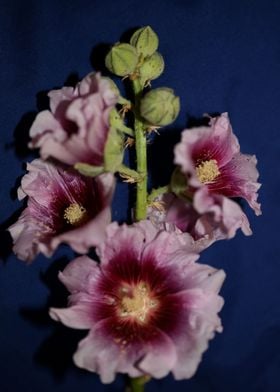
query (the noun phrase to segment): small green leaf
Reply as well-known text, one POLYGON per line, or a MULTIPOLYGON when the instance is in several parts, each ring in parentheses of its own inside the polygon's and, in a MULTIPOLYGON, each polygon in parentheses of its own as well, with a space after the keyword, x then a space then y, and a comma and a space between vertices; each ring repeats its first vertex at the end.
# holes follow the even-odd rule
POLYGON ((188 182, 186 176, 182 173, 178 167, 177 167, 172 174, 170 186, 172 192, 176 194, 177 196, 186 201, 190 201, 191 200, 191 196, 188 192, 188 182))
POLYGON ((117 171, 123 160, 124 150, 124 137, 122 133, 118 131, 115 127, 111 127, 109 132, 107 141, 105 146, 104 155, 104 162, 105 170, 113 173, 117 171))
POLYGON ((92 177, 94 177, 104 172, 104 167, 102 166, 95 166, 85 163, 79 162, 74 165, 74 168, 81 174, 85 176, 92 177))
POLYGON ((113 108, 110 113, 109 118, 110 126, 130 136, 134 137, 134 133, 133 129, 130 128, 125 125, 123 119, 115 108, 113 108))

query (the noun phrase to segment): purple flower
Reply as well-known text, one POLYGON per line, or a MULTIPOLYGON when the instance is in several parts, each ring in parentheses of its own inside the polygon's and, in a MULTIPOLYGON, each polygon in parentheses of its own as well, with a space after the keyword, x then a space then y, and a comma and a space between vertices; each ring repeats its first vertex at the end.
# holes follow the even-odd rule
MULTIPOLYGON (((223 239, 229 239, 234 237, 239 227, 246 236, 252 234, 248 220, 246 216, 238 204, 228 198, 218 195, 210 195, 206 193, 206 197, 203 204, 204 210, 198 213, 195 205, 191 204, 171 193, 167 193, 156 199, 160 204, 160 208, 157 207, 158 203, 149 207, 148 214, 150 220, 157 228, 180 233, 185 233, 193 238, 193 246, 199 253, 211 245, 216 241, 223 239)), ((203 196, 205 189, 201 189, 198 194, 195 200, 199 200, 199 197, 203 196)))
MULTIPOLYGON (((261 214, 260 206, 257 202, 258 192, 260 185, 257 181, 259 175, 256 166, 257 161, 255 156, 247 155, 240 153, 240 147, 237 139, 232 130, 227 113, 223 113, 221 116, 210 119, 210 127, 202 127, 186 130, 182 134, 182 139, 175 149, 175 163, 179 165, 183 173, 187 176, 190 193, 194 193, 194 204, 196 209, 200 214, 205 208, 205 202, 210 206, 211 202, 211 198, 217 200, 217 195, 233 198, 238 197, 244 198, 254 210, 257 216, 261 214), (203 188, 203 192, 194 192, 203 188)), ((219 201, 224 202, 221 196, 219 201)))
POLYGON ((202 353, 207 349, 209 339, 213 338, 216 331, 222 332, 220 320, 217 314, 223 306, 223 300, 218 294, 225 276, 224 272, 195 262, 199 255, 194 250, 191 237, 185 234, 176 234, 157 230, 150 221, 143 221, 132 226, 112 224, 107 227, 107 239, 96 248, 101 261, 100 265, 86 256, 80 257, 70 263, 63 272, 59 272, 59 278, 70 292, 68 309, 50 308, 50 314, 52 318, 72 328, 89 329, 89 334, 80 342, 73 359, 77 366, 99 374, 103 383, 109 383, 113 381, 117 372, 127 374, 133 378, 146 374, 156 378, 161 378, 172 372, 176 380, 190 378, 195 372, 201 359, 202 353))
POLYGON ((178 228, 191 234, 195 240, 202 240, 205 245, 209 245, 215 241, 221 239, 234 237, 239 227, 246 236, 252 234, 248 220, 240 206, 232 199, 238 197, 246 199, 257 215, 261 214, 260 204, 257 203, 258 191, 260 185, 257 181, 259 175, 256 166, 257 161, 255 156, 246 155, 241 153, 238 141, 232 131, 227 112, 218 117, 210 119, 210 126, 191 129, 183 131, 181 141, 175 148, 175 163, 179 165, 181 171, 185 176, 187 183, 184 193, 180 193, 180 198, 169 195, 165 196, 166 206, 164 217, 166 221, 175 224, 178 228))
POLYGON ((20 259, 30 261, 40 252, 47 256, 51 256, 54 251, 61 242, 68 243, 76 252, 86 253, 91 246, 95 246, 104 236, 106 225, 110 223, 111 219, 110 204, 114 190, 115 182, 113 175, 109 173, 98 176, 94 179, 81 176, 75 171, 66 169, 37 159, 27 165, 28 172, 22 179, 21 186, 18 190, 18 196, 20 200, 28 196, 27 206, 20 216, 17 222, 8 228, 13 238, 14 246, 13 250, 20 259))
POLYGON ((109 130, 109 114, 111 110, 117 102, 118 98, 117 92, 111 88, 110 82, 106 79, 101 77, 100 74, 90 73, 74 88, 70 87, 63 87, 62 89, 50 91, 48 95, 50 99, 50 110, 44 110, 38 114, 30 130, 31 141, 29 145, 32 148, 40 148, 41 157, 45 159, 52 157, 64 163, 71 165, 80 162, 86 163, 98 166, 102 166, 103 162, 103 154, 109 130))

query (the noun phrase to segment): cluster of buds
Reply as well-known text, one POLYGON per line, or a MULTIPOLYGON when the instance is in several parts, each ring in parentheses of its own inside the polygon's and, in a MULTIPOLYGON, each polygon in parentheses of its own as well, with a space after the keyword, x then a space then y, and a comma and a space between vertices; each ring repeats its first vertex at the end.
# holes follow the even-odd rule
MULTIPOLYGON (((162 73, 164 69, 164 61, 162 55, 157 51, 159 40, 157 34, 152 30, 150 26, 146 26, 137 30, 132 36, 129 43, 116 43, 111 49, 107 55, 105 61, 106 66, 113 74, 123 77, 129 77, 130 80, 137 80, 142 88, 148 87, 151 81, 159 77, 162 73)), ((157 88, 146 93, 142 99, 140 107, 140 114, 147 124, 147 127, 158 127, 171 124, 176 118, 180 109, 180 105, 179 98, 175 96, 173 90, 168 88, 157 88)))

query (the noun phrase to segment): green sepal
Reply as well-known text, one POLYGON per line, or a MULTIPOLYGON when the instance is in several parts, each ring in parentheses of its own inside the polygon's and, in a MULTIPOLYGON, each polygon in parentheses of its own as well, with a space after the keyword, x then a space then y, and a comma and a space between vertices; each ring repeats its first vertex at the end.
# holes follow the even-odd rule
POLYGON ((120 115, 118 111, 114 108, 110 111, 109 118, 109 120, 110 126, 117 129, 117 130, 122 132, 130 136, 134 137, 134 130, 128 127, 124 124, 123 119, 120 115))
POLYGON ((150 56, 157 50, 159 42, 158 36, 157 35, 150 26, 146 26, 142 28, 141 28, 136 31, 135 31, 130 40, 131 45, 133 45, 136 49, 139 55, 140 53, 144 58, 148 56, 150 56))
POLYGON ((91 177, 95 177, 100 174, 104 172, 104 167, 102 166, 95 166, 85 163, 79 162, 75 164, 74 167, 79 173, 85 176, 91 177))
POLYGON ((171 178, 170 187, 171 191, 177 196, 185 201, 191 202, 192 198, 188 190, 188 182, 186 177, 181 171, 178 167, 174 170, 174 171, 171 178))
POLYGON ((113 126, 111 126, 109 132, 107 140, 104 151, 104 165, 105 171, 111 172, 115 173, 118 169, 121 164, 122 164, 124 152, 124 137, 123 133, 113 126))

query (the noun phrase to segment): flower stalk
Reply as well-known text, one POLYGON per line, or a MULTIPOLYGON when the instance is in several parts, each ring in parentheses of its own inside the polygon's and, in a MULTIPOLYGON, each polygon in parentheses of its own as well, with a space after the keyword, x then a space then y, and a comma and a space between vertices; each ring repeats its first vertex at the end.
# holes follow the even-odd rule
POLYGON ((139 221, 146 218, 147 212, 147 144, 144 124, 141 118, 139 113, 140 101, 142 94, 143 89, 139 79, 134 79, 132 83, 135 96, 135 124, 134 122, 135 130, 135 145, 136 149, 137 171, 141 179, 137 182, 136 189, 136 197, 135 220, 139 221))
POLYGON ((145 385, 147 381, 149 381, 150 378, 147 376, 141 376, 143 377, 131 378, 130 379, 130 384, 128 389, 127 392, 144 392, 145 385))

